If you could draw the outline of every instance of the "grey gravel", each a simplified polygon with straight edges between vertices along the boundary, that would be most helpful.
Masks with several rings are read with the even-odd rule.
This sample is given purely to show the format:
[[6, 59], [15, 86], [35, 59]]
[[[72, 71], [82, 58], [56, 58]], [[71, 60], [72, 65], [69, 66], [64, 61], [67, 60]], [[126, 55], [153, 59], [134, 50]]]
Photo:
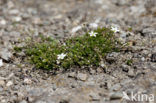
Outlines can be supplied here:
[[[132, 101], [121, 100], [123, 91], [131, 93], [131, 91], [138, 92], [144, 92], [146, 94], [154, 94], [156, 88], [155, 84], [156, 78], [155, 67], [156, 69], [156, 52], [155, 54], [156, 46], [156, 8], [156, 4], [155, 0], [0, 0], [0, 58], [3, 62], [3, 66], [0, 67], [0, 103], [122, 103], [128, 103]], [[46, 71], [40, 70], [36, 70], [34, 66], [23, 60], [24, 53], [16, 53], [12, 50], [15, 45], [22, 46], [26, 43], [20, 42], [31, 36], [35, 38], [41, 34], [52, 37], [56, 39], [60, 39], [83, 34], [88, 30], [92, 30], [98, 27], [96, 26], [104, 27], [102, 26], [108, 27], [115, 25], [120, 29], [120, 33], [115, 34], [116, 38], [120, 39], [122, 43], [126, 43], [124, 47], [118, 52], [109, 53], [106, 57], [101, 60], [100, 67], [81, 68], [75, 67], [68, 71], [63, 73], [59, 71], [55, 76]], [[134, 62], [130, 65], [126, 64], [127, 60], [131, 60]]]

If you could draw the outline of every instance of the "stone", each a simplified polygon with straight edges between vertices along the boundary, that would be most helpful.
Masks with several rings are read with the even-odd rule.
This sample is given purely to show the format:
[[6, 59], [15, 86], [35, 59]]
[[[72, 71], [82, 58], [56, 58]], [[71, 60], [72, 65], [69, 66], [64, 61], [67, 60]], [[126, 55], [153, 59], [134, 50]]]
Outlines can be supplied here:
[[2, 102], [0, 103], [4, 103], [8, 102], [4, 99], [0, 101]]
[[151, 62], [156, 62], [156, 53], [153, 53], [151, 56]]
[[14, 75], [14, 73], [13, 73], [9, 74], [10, 75], [6, 78], [8, 79], [12, 78]]
[[68, 77], [72, 77], [72, 78], [76, 77], [76, 73], [74, 72], [72, 72], [68, 74]]
[[37, 18], [33, 18], [33, 22], [32, 20], [33, 24], [37, 24], [36, 25], [42, 24], [42, 22], [40, 18], [36, 17]]
[[4, 20], [0, 20], [0, 25], [6, 25], [6, 21]]
[[12, 21], [17, 22], [19, 22], [23, 19], [19, 16], [15, 16], [17, 17], [13, 17], [12, 20]]
[[27, 11], [29, 14], [37, 14], [38, 12], [33, 8], [28, 8]]
[[28, 97], [28, 100], [29, 102], [33, 102], [35, 99], [32, 97]]
[[123, 95], [122, 93], [118, 92], [116, 93], [111, 93], [110, 98], [110, 100], [115, 100], [122, 99]]
[[[25, 96], [26, 95], [22, 93], [24, 92], [18, 92], [17, 95], [18, 100], [21, 101], [22, 101]], [[18, 89], [17, 90], [20, 88], [16, 86], [14, 87]]]
[[92, 68], [89, 69], [90, 73], [91, 74], [95, 74], [97, 72]]
[[9, 13], [9, 14], [13, 15], [17, 15], [19, 12], [19, 10], [17, 9], [12, 9], [14, 10], [10, 10]]
[[0, 80], [0, 86], [2, 86], [6, 83], [5, 82], [4, 80]]
[[9, 61], [12, 56], [12, 55], [11, 51], [10, 53], [8, 49], [3, 49], [0, 53], [0, 57], [5, 60], [8, 61]]
[[128, 65], [122, 64], [121, 66], [123, 71], [126, 72], [128, 72], [130, 68]]
[[116, 61], [117, 61], [118, 57], [119, 54], [115, 52], [113, 52], [109, 54], [106, 56], [106, 61], [110, 63], [112, 63]]
[[154, 36], [156, 34], [155, 29], [156, 28], [146, 28], [142, 30], [141, 35], [146, 37], [149, 36]]
[[131, 68], [128, 72], [128, 76], [130, 77], [134, 77], [135, 75], [133, 68], [132, 70]]
[[113, 1], [116, 5], [120, 5], [120, 6], [128, 4], [129, 2], [128, 1], [130, 0], [113, 0]]
[[24, 81], [25, 84], [31, 84], [32, 83], [31, 79], [27, 78], [25, 78]]
[[105, 83], [107, 84], [106, 85], [107, 89], [110, 89], [112, 86], [112, 82], [110, 81]]
[[14, 95], [10, 98], [13, 100], [17, 100], [17, 95]]
[[99, 94], [95, 93], [90, 93], [89, 96], [90, 96], [92, 101], [100, 101], [100, 97]]
[[117, 91], [121, 89], [121, 85], [120, 84], [116, 84], [112, 86], [111, 89], [113, 91]]
[[101, 68], [97, 68], [97, 73], [102, 73], [103, 71], [103, 69]]
[[37, 103], [48, 103], [46, 101], [42, 101], [38, 100], [40, 101], [34, 102]]
[[145, 60], [144, 56], [143, 58], [142, 56], [141, 61], [144, 62]]
[[127, 34], [124, 32], [119, 36], [122, 38], [126, 38]]
[[7, 6], [9, 9], [14, 7], [15, 6], [13, 2], [12, 1], [8, 1]]
[[3, 65], [3, 61], [4, 60], [0, 59], [0, 67], [4, 66]]
[[27, 101], [23, 100], [19, 103], [27, 103]]
[[88, 76], [87, 75], [87, 74], [82, 73], [78, 73], [77, 75], [77, 79], [84, 81], [86, 80]]
[[0, 85], [0, 92], [2, 92], [4, 90]]
[[60, 103], [69, 103], [69, 100], [68, 100], [63, 99], [58, 102]]
[[8, 81], [6, 85], [8, 87], [12, 86], [13, 84], [13, 82], [12, 81]]
[[95, 0], [95, 3], [100, 4], [104, 3], [103, 2], [103, 0]]
[[76, 26], [78, 27], [74, 27], [71, 32], [74, 33], [75, 33], [81, 29], [82, 29], [82, 26]]

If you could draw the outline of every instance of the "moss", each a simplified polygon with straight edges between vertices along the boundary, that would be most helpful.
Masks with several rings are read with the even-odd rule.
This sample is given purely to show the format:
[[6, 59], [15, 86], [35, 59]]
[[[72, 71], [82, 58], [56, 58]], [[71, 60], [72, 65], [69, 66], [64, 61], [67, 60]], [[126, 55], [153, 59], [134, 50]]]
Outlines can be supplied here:
[[130, 59], [126, 61], [126, 64], [130, 66], [131, 64], [132, 66], [133, 61], [134, 60]]
[[[95, 32], [97, 33], [96, 37], [93, 37], [88, 34], [90, 33], [87, 33], [81, 36], [73, 37], [66, 39], [62, 43], [56, 40], [49, 37], [47, 38], [43, 36], [40, 36], [41, 40], [39, 41], [38, 42], [32, 39], [27, 44], [24, 48], [23, 46], [23, 52], [24, 50], [26, 56], [30, 61], [30, 62], [36, 66], [36, 68], [45, 69], [54, 69], [61, 68], [68, 69], [74, 66], [80, 66], [78, 67], [87, 66], [99, 66], [101, 61], [105, 58], [106, 54], [110, 52], [116, 52], [120, 49], [120, 45], [121, 45], [114, 35], [114, 32], [107, 28], [99, 28], [93, 32]], [[57, 58], [59, 54], [61, 54], [62, 53], [66, 54], [65, 58], [60, 60]], [[18, 50], [16, 47], [15, 50]]]
[[20, 47], [15, 46], [14, 49], [17, 53], [18, 52], [22, 51], [22, 48]]
[[129, 32], [132, 32], [133, 30], [132, 26], [131, 28], [130, 26], [128, 29]]

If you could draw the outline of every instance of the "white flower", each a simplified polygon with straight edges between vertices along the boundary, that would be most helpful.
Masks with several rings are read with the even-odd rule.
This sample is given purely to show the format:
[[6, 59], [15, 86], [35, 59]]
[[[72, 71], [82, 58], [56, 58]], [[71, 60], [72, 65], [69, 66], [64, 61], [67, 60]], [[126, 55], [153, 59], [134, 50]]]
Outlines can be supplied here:
[[0, 60], [0, 67], [4, 66], [3, 65], [3, 62], [1, 58]]
[[116, 33], [121, 31], [117, 28], [118, 27], [113, 26], [112, 25], [111, 30]]
[[90, 34], [88, 35], [92, 36], [96, 37], [96, 36], [98, 33], [92, 31], [88, 33]]
[[58, 55], [57, 56], [58, 61], [60, 59], [65, 59], [63, 58], [67, 55], [63, 53], [62, 53]]

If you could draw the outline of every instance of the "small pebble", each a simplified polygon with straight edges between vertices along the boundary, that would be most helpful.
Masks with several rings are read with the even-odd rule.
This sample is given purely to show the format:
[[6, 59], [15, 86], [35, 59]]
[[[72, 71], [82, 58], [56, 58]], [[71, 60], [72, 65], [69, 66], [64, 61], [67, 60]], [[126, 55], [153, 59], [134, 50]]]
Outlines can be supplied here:
[[42, 24], [42, 22], [40, 18], [36, 17], [37, 18], [33, 18], [33, 22], [32, 20], [33, 24], [39, 25], [37, 24]]
[[0, 86], [0, 92], [2, 92], [4, 90], [2, 86]]
[[87, 78], [87, 74], [82, 73], [78, 73], [77, 78], [80, 80], [85, 81]]
[[142, 56], [141, 61], [143, 61], [144, 63], [145, 59], [144, 56], [143, 58]]
[[11, 14], [15, 15], [19, 13], [19, 10], [15, 9], [12, 10], [11, 11], [10, 9], [9, 14]]
[[12, 81], [8, 81], [6, 85], [8, 87], [9, 87], [14, 84], [13, 83]]
[[13, 21], [18, 22], [19, 22], [23, 19], [19, 16], [15, 17], [13, 17]]
[[80, 26], [76, 26], [78, 27], [74, 27], [71, 32], [74, 33], [75, 33], [81, 29], [83, 27]]
[[4, 20], [0, 20], [0, 25], [6, 25], [6, 21]]
[[3, 65], [3, 61], [4, 60], [0, 59], [0, 67], [4, 66]]
[[151, 56], [151, 60], [152, 62], [156, 62], [156, 53], [153, 53]]
[[7, 5], [9, 9], [10, 8], [13, 8], [15, 6], [13, 2], [12, 1], [8, 1]]
[[128, 76], [130, 77], [134, 77], [135, 75], [133, 68], [132, 70], [131, 68], [128, 72]]
[[0, 80], [0, 86], [2, 86], [6, 83], [5, 82], [4, 80]]
[[117, 100], [122, 99], [123, 95], [124, 94], [117, 92], [119, 93], [112, 93], [110, 97], [110, 100]]
[[72, 78], [76, 77], [76, 73], [74, 72], [72, 72], [68, 74], [68, 77], [72, 77]]
[[1, 99], [1, 103], [6, 103], [6, 100], [4, 98], [2, 101]]
[[34, 100], [34, 98], [32, 97], [28, 97], [28, 101], [31, 102], [35, 101]]
[[23, 100], [19, 103], [27, 103], [27, 101]]
[[[40, 101], [40, 100], [35, 103], [48, 103], [45, 101]], [[59, 102], [62, 103], [68, 103], [66, 102]]]
[[101, 68], [97, 68], [97, 73], [102, 73], [103, 71], [103, 69]]
[[117, 91], [121, 89], [121, 85], [120, 84], [116, 84], [112, 86], [111, 89], [113, 91]]
[[25, 78], [24, 81], [24, 83], [29, 84], [31, 84], [32, 83], [31, 79], [27, 78]]
[[98, 94], [94, 93], [90, 93], [89, 97], [90, 96], [92, 100], [93, 101], [100, 101], [100, 96]]
[[122, 64], [122, 69], [124, 72], [128, 72], [130, 68], [128, 65]]
[[[0, 51], [0, 57], [5, 60], [8, 61], [9, 61], [12, 56], [12, 54], [8, 49], [4, 49]], [[1, 63], [3, 62], [1, 61], [0, 61]]]
[[96, 72], [97, 71], [92, 68], [89, 69], [91, 70], [89, 70], [91, 74], [95, 74]]

